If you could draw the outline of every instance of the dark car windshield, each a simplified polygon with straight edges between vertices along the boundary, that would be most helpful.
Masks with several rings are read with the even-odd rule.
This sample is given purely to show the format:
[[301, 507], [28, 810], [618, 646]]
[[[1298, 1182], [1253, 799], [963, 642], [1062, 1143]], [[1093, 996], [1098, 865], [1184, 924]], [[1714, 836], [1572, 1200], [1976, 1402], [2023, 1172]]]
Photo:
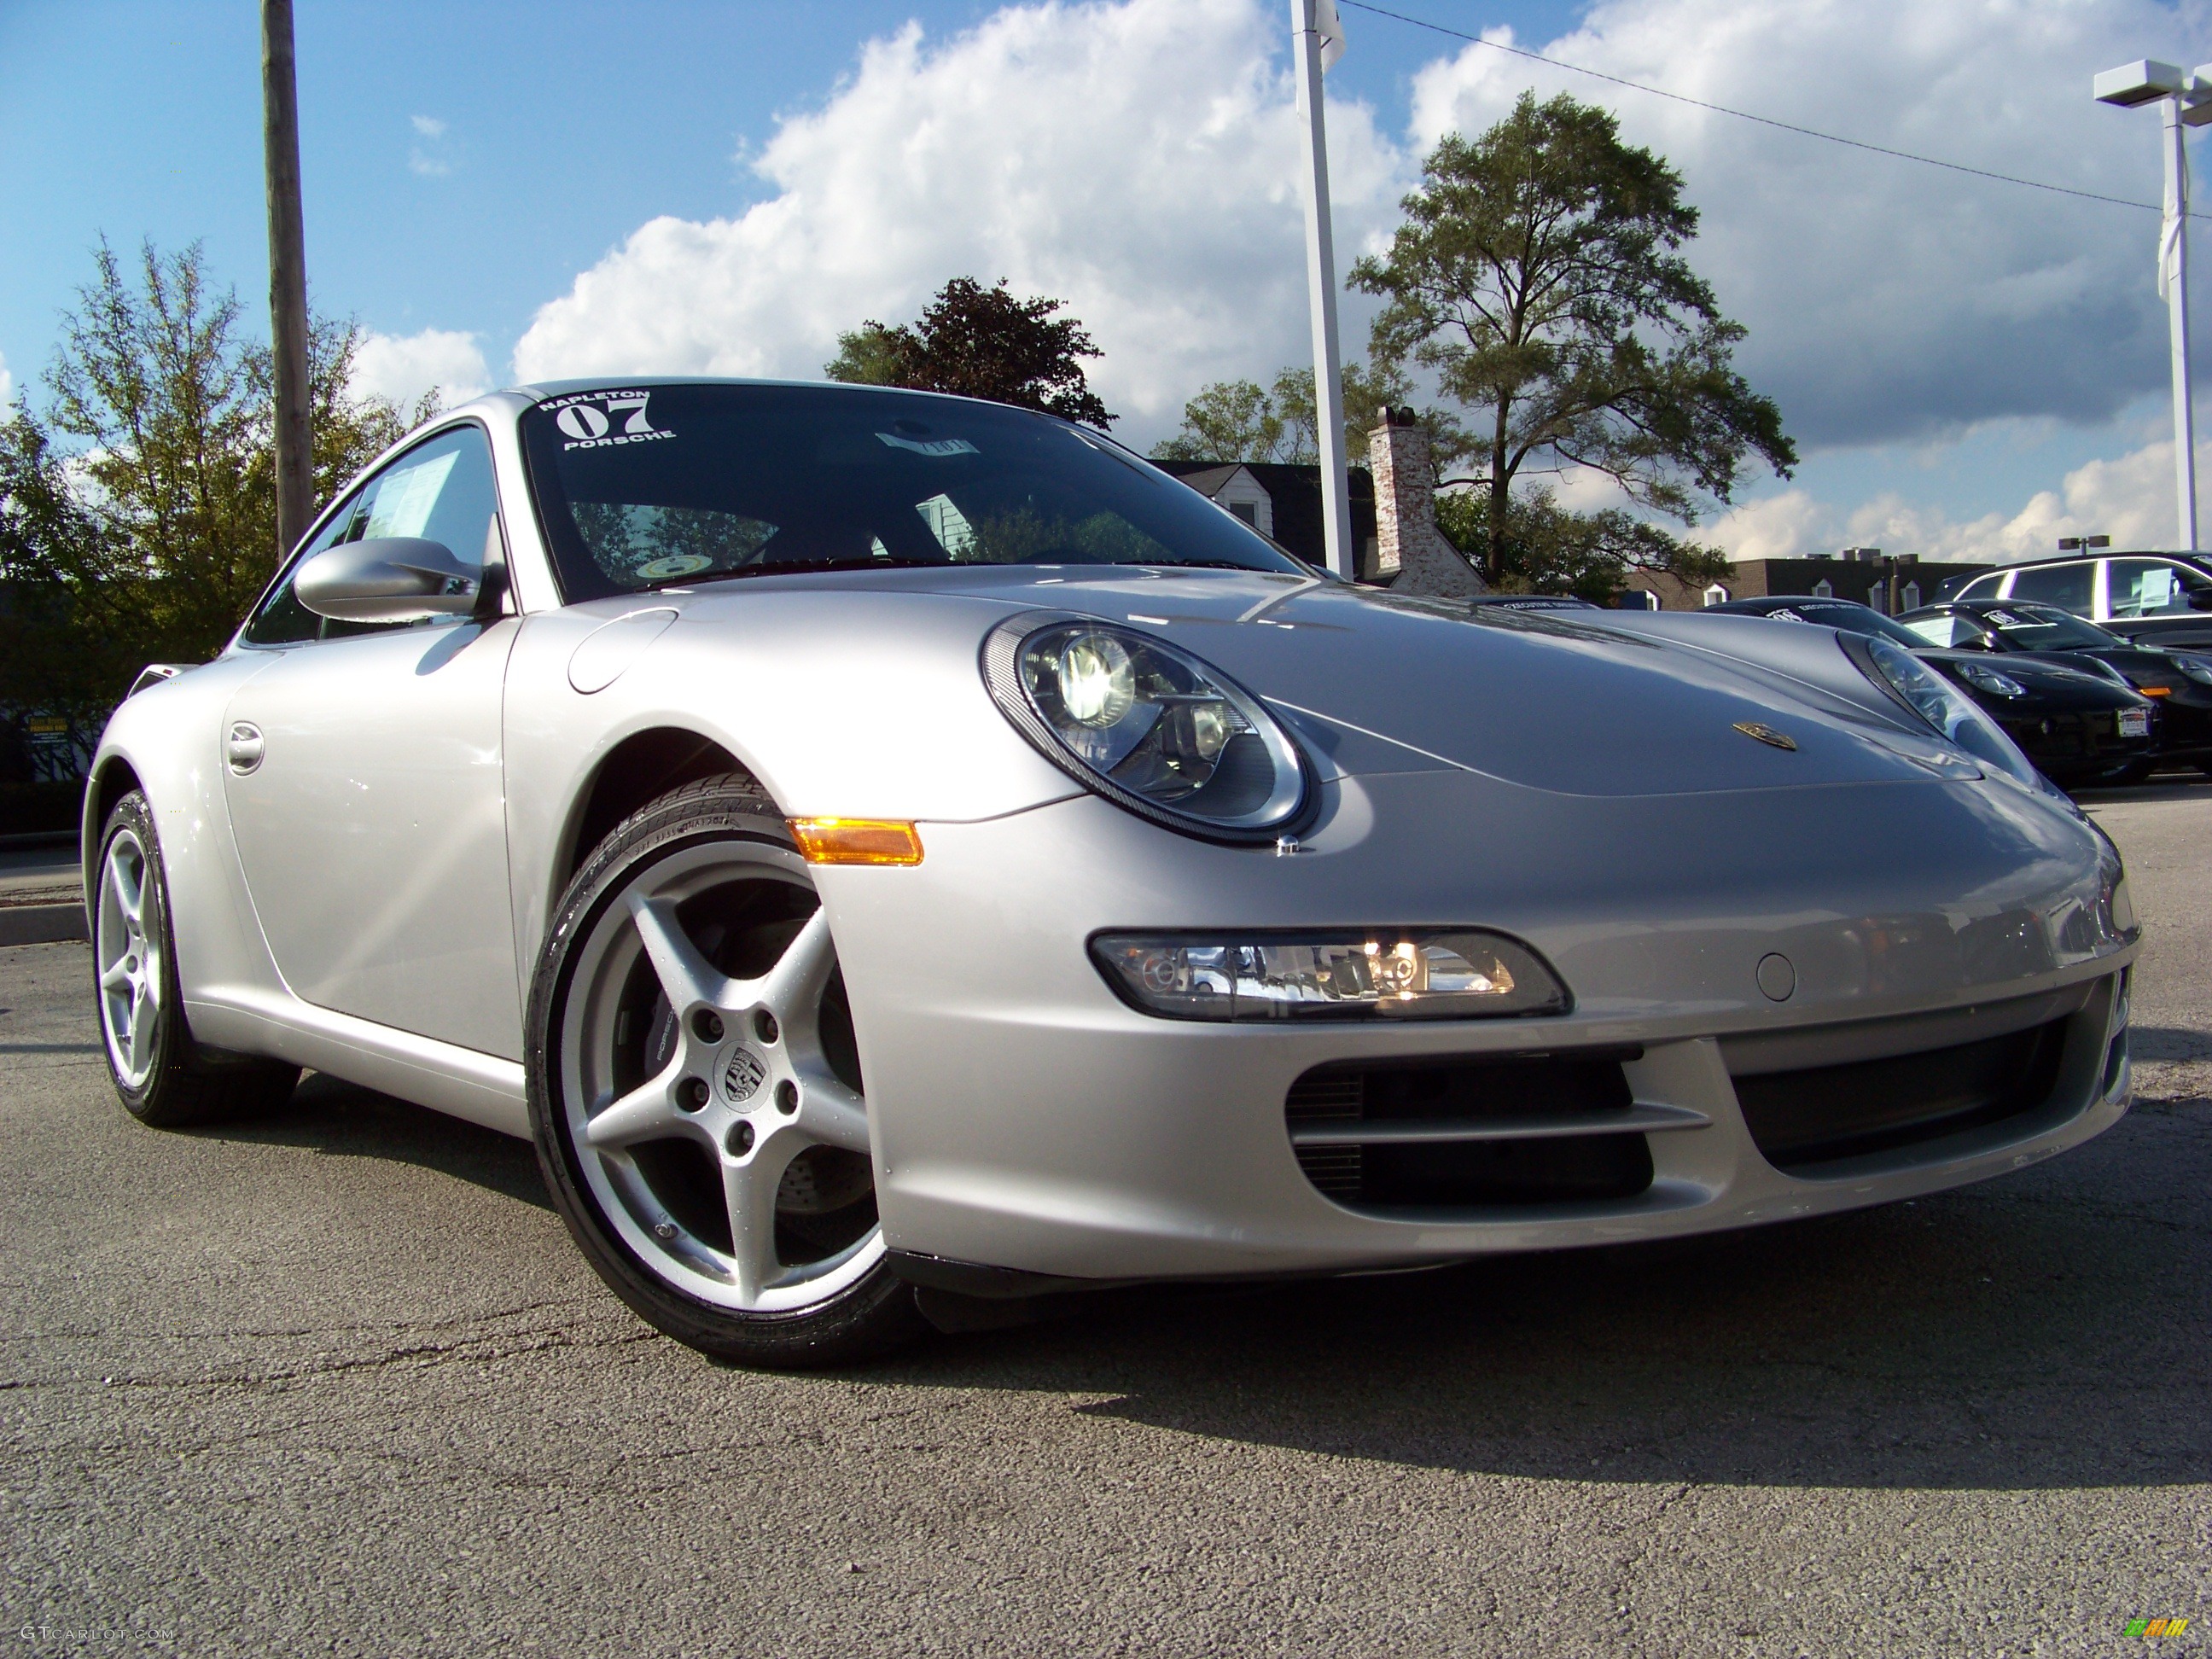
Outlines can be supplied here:
[[520, 425], [539, 506], [569, 602], [676, 584], [778, 572], [975, 564], [1077, 565], [1194, 565], [1291, 573], [1303, 567], [1184, 484], [1146, 465], [1107, 441], [1047, 415], [983, 403], [842, 386], [644, 385], [551, 398], [525, 413]]
[[2059, 608], [2039, 604], [2018, 604], [2008, 602], [1977, 608], [1969, 613], [1999, 631], [2014, 648], [2045, 651], [2063, 651], [2100, 648], [2128, 643], [2124, 640]]
[[1736, 601], [1715, 608], [1726, 611], [1763, 616], [1772, 619], [1808, 623], [1888, 640], [1909, 649], [1925, 649], [1929, 641], [1884, 615], [1854, 601], [1816, 599], [1791, 599], [1779, 602]]

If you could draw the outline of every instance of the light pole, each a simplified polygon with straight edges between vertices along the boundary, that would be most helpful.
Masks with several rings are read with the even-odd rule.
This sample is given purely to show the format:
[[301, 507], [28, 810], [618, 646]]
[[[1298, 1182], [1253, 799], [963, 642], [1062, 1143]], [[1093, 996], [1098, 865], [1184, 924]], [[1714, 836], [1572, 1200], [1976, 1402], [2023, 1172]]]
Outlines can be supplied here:
[[1316, 432], [1322, 499], [1326, 561], [1332, 572], [1349, 580], [1358, 574], [1352, 540], [1336, 300], [1336, 276], [1330, 221], [1322, 76], [1344, 51], [1344, 37], [1333, 0], [1289, 0], [1298, 104], [1304, 117], [1304, 166], [1301, 176], [1308, 233], [1307, 257], [1314, 349]]
[[2110, 538], [2108, 535], [2092, 535], [2087, 536], [2058, 538], [2057, 544], [2061, 552], [2073, 551], [2086, 554], [2095, 550], [2109, 549]]
[[270, 248], [278, 539], [276, 559], [280, 567], [310, 526], [314, 505], [310, 413], [308, 337], [297, 122], [292, 0], [262, 0], [265, 172]]
[[2095, 76], [2092, 93], [2098, 100], [2128, 108], [2158, 103], [2164, 121], [2161, 142], [2165, 178], [2157, 288], [2168, 304], [2172, 386], [2176, 447], [2178, 527], [2183, 549], [2198, 550], [2187, 301], [2188, 174], [2184, 127], [2212, 124], [2212, 64], [2189, 74], [2172, 65], [2150, 60], [2140, 60]]

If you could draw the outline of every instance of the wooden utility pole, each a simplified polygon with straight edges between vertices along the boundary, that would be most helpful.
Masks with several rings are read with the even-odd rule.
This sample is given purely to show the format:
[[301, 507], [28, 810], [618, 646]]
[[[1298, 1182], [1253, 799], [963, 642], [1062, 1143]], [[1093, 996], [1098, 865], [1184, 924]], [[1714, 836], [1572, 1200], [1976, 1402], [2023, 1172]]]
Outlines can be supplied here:
[[314, 507], [307, 346], [307, 322], [292, 0], [262, 0], [262, 64], [264, 106], [264, 143], [270, 254], [279, 559], [287, 557], [309, 527]]

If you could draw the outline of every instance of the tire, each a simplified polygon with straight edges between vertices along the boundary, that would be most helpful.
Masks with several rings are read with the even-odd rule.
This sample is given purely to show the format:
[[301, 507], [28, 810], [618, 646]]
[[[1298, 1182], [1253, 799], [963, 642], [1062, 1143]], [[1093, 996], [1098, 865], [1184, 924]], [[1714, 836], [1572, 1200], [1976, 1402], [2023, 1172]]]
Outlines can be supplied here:
[[527, 1023], [526, 1073], [533, 1132], [547, 1187], [574, 1241], [611, 1289], [654, 1328], [719, 1360], [774, 1369], [843, 1364], [884, 1354], [927, 1332], [912, 1288], [892, 1271], [877, 1219], [866, 1101], [833, 942], [808, 870], [773, 803], [750, 780], [726, 775], [691, 783], [657, 799], [617, 826], [586, 860], [558, 907], [533, 980]]
[[103, 1054], [119, 1099], [134, 1117], [152, 1127], [177, 1127], [265, 1115], [289, 1101], [300, 1076], [298, 1066], [205, 1051], [192, 1041], [184, 1013], [166, 881], [154, 816], [143, 794], [134, 790], [117, 802], [103, 829], [90, 925], [95, 995], [101, 1029]]

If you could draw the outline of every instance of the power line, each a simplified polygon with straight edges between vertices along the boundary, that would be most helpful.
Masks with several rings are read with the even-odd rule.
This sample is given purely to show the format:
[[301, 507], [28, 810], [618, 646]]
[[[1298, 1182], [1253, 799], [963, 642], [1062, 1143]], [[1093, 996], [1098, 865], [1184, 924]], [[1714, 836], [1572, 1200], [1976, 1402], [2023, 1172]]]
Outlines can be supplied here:
[[[2160, 205], [2058, 185], [2051, 183], [2005, 174], [1815, 130], [1685, 95], [1489, 40], [1359, 0], [1339, 0], [1339, 3], [1496, 51], [1674, 101], [1777, 129], [1875, 154], [1911, 161], [1968, 175], [2088, 200], [2154, 212], [2163, 212]], [[2212, 219], [2212, 215], [2191, 213], [2188, 217]]]

